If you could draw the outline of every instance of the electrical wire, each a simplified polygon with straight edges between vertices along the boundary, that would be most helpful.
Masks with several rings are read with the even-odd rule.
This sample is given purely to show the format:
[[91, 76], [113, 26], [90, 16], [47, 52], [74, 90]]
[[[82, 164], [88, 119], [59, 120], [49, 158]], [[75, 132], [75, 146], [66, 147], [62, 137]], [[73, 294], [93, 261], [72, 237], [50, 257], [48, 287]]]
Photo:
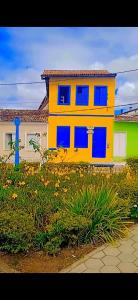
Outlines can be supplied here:
[[[90, 111], [94, 110], [95, 112], [95, 110], [106, 109], [108, 110], [110, 108], [125, 107], [131, 105], [138, 105], [138, 102], [136, 102], [132, 103], [122, 104], [110, 106], [105, 106], [92, 108], [82, 109], [77, 110], [76, 108], [76, 110], [64, 111], [60, 112], [62, 111], [58, 112], [59, 111], [54, 112], [51, 112], [52, 114], [55, 113], [55, 114], [60, 113], [60, 114], [65, 113], [77, 112], [82, 111], [82, 112], [85, 111]], [[13, 109], [11, 108], [10, 108], [11, 110]], [[24, 110], [26, 110], [25, 108]]]
[[[27, 85], [32, 84], [43, 84], [46, 82], [42, 81], [36, 81], [32, 82], [23, 82], [7, 83], [0, 83], [0, 86], [6, 86], [10, 85], [8, 86], [17, 85], [24, 85], [29, 84]], [[117, 72], [113, 72], [112, 74], [120, 74], [125, 73], [138, 71], [138, 69], [132, 69], [130, 70], [121, 71]], [[75, 79], [77, 78], [77, 76], [75, 77], [70, 78], [72, 79], [67, 78], [65, 79], [53, 80], [53, 77], [52, 79], [52, 83], [55, 82], [63, 81]], [[86, 79], [86, 77], [78, 77], [81, 79]], [[100, 75], [99, 76], [100, 78]]]

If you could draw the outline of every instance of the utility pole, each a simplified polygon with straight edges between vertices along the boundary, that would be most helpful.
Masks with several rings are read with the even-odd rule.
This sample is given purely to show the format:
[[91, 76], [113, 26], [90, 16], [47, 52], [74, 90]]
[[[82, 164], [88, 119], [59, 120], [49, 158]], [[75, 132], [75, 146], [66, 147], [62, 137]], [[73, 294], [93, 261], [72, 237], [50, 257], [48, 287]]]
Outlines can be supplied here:
[[15, 117], [14, 122], [14, 123], [16, 127], [15, 143], [15, 166], [18, 170], [19, 162], [19, 128], [21, 121], [19, 117]]

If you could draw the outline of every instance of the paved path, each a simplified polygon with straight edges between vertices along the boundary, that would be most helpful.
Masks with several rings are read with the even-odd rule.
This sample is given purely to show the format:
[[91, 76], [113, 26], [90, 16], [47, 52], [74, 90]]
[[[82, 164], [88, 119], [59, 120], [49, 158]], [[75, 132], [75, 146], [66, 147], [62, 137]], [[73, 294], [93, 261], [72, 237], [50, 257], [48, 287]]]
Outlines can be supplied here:
[[116, 245], [114, 246], [107, 244], [104, 245], [99, 247], [88, 254], [83, 258], [79, 260], [67, 268], [59, 272], [62, 273], [138, 273], [138, 225], [135, 225], [132, 231], [127, 238], [118, 241]]

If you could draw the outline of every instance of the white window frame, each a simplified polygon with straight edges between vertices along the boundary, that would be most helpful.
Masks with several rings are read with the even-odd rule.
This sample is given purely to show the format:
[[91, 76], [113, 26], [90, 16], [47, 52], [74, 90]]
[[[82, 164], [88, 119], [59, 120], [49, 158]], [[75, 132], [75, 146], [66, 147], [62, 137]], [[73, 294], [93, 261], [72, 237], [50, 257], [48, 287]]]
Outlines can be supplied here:
[[14, 132], [5, 132], [3, 135], [3, 150], [5, 151], [9, 151], [12, 149], [6, 149], [6, 135], [9, 134], [14, 134], [15, 136], [15, 140], [16, 138], [16, 133]]
[[39, 142], [40, 146], [41, 149], [41, 140], [42, 134], [41, 133], [37, 131], [36, 133], [36, 131], [34, 132], [30, 131], [32, 132], [25, 132], [25, 150], [28, 151], [33, 152], [34, 150], [29, 148], [27, 145], [27, 135], [31, 134], [30, 135], [32, 134], [37, 135], [35, 134], [40, 134], [40, 144]]

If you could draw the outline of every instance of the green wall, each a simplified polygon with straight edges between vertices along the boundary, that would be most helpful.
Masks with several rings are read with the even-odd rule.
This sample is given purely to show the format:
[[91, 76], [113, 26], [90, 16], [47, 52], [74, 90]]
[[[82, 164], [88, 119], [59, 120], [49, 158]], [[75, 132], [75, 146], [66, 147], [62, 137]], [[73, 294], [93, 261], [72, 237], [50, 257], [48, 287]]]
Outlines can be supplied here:
[[[138, 157], [138, 122], [125, 122], [121, 121], [123, 122], [114, 122], [114, 132], [126, 132], [127, 134], [127, 150], [126, 148], [127, 157], [126, 155], [127, 158], [132, 157]], [[121, 160], [125, 160], [125, 158], [119, 157], [114, 157], [114, 160], [118, 161]]]

